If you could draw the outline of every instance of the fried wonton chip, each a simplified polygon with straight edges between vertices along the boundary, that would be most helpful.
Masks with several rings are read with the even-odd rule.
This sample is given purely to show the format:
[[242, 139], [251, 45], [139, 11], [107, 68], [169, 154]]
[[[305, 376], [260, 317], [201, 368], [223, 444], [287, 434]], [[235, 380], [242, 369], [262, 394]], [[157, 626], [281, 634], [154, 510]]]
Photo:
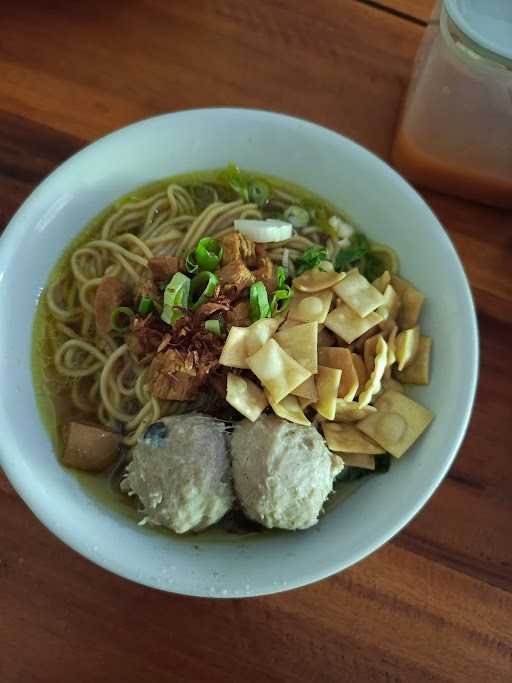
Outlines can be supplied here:
[[345, 453], [363, 453], [373, 455], [384, 453], [386, 451], [366, 436], [353, 425], [340, 423], [324, 422], [322, 426], [327, 444], [330, 450]]
[[408, 367], [414, 360], [417, 354], [419, 348], [420, 334], [420, 329], [418, 325], [414, 327], [403, 331], [396, 336], [395, 345], [395, 352], [398, 365], [398, 370], [401, 371]]
[[383, 335], [377, 334], [366, 339], [364, 344], [363, 357], [365, 365], [368, 375], [370, 375], [374, 368], [374, 361], [377, 351], [377, 345], [379, 338], [383, 338]]
[[373, 396], [379, 392], [381, 388], [381, 383], [387, 363], [387, 344], [381, 336], [377, 339], [376, 354], [374, 358], [374, 364], [372, 372], [363, 389], [359, 394], [358, 401], [361, 406], [367, 406], [371, 401]]
[[249, 367], [264, 386], [274, 403], [278, 403], [294, 389], [305, 381], [311, 374], [284, 351], [274, 339], [269, 339], [257, 352], [246, 359]]
[[388, 336], [387, 341], [388, 347], [386, 369], [384, 375], [384, 379], [390, 379], [391, 375], [391, 368], [396, 361], [396, 339], [398, 332], [398, 327], [395, 323], [393, 327]]
[[294, 279], [292, 284], [293, 284], [294, 289], [306, 292], [317, 292], [331, 288], [345, 278], [346, 274], [343, 272], [338, 273], [333, 270], [330, 271], [325, 269], [322, 270], [318, 267], [306, 271], [302, 274]]
[[401, 306], [397, 318], [397, 323], [401, 329], [406, 329], [414, 327], [418, 322], [422, 307], [425, 299], [424, 295], [413, 287], [409, 286], [401, 296]]
[[271, 338], [277, 329], [279, 322], [277, 318], [266, 318], [257, 321], [248, 327], [231, 327], [224, 345], [219, 361], [221, 365], [243, 369], [248, 369], [247, 357], [257, 351], [267, 340]]
[[344, 279], [333, 287], [335, 294], [339, 297], [354, 311], [363, 318], [376, 309], [384, 304], [384, 297], [364, 276], [360, 274], [357, 268], [354, 268], [349, 271]]
[[298, 397], [298, 400], [301, 407], [304, 410], [313, 403], [315, 402], [308, 398], [302, 397]]
[[353, 467], [357, 467], [374, 471], [376, 466], [375, 460], [375, 456], [363, 453], [344, 453], [342, 457], [343, 461], [346, 466]]
[[371, 283], [377, 290], [383, 294], [386, 288], [391, 282], [391, 277], [390, 272], [386, 270], [385, 272]]
[[311, 423], [305, 415], [297, 397], [288, 394], [280, 403], [274, 403], [268, 395], [269, 402], [275, 414], [280, 417], [294, 423], [306, 426], [309, 426]]
[[334, 420], [336, 422], [353, 423], [361, 420], [376, 411], [374, 407], [369, 405], [365, 406], [361, 406], [359, 403], [338, 398], [336, 402], [336, 410]]
[[223, 347], [219, 362], [220, 364], [225, 366], [244, 369], [248, 368], [245, 344], [247, 336], [247, 328], [232, 326], [229, 331], [228, 335]]
[[289, 315], [279, 329], [280, 331], [282, 330], [289, 329], [298, 325], [304, 324], [300, 321], [291, 319]]
[[352, 360], [352, 354], [348, 348], [334, 347], [328, 348], [320, 348], [318, 351], [318, 358], [320, 364], [327, 367], [340, 369], [342, 372], [338, 392], [338, 397], [351, 401], [354, 397], [357, 391], [359, 384], [358, 376]]
[[333, 420], [336, 412], [336, 402], [341, 376], [341, 370], [320, 365], [318, 368], [318, 372], [315, 377], [316, 386], [318, 394], [318, 400], [316, 404], [316, 409], [319, 414], [329, 420]]
[[355, 395], [357, 396], [360, 391], [364, 386], [368, 378], [368, 374], [363, 360], [361, 356], [357, 353], [351, 352], [352, 359], [353, 363], [358, 379], [358, 388]]
[[290, 301], [288, 317], [291, 320], [296, 320], [303, 323], [310, 322], [315, 322], [324, 323], [330, 308], [333, 296], [333, 292], [329, 289], [316, 293], [295, 292], [294, 295]]
[[298, 325], [288, 329], [281, 330], [275, 334], [274, 338], [287, 353], [303, 367], [307, 369], [310, 373], [315, 374], [318, 366], [317, 357], [318, 322], [311, 322]]
[[403, 394], [395, 391], [387, 391], [375, 401], [377, 412], [358, 423], [358, 428], [368, 436], [374, 440], [395, 457], [400, 458], [419, 437], [431, 422], [433, 415], [430, 411]]
[[268, 402], [263, 391], [252, 381], [229, 372], [227, 378], [227, 386], [226, 401], [240, 413], [253, 422], [257, 420], [263, 411], [267, 407]]
[[318, 399], [318, 393], [316, 387], [315, 381], [315, 377], [313, 375], [306, 380], [292, 391], [291, 394], [298, 397], [307, 399], [311, 402], [316, 402]]
[[326, 326], [344, 341], [349, 344], [366, 332], [382, 321], [382, 317], [376, 313], [372, 312], [363, 318], [361, 317], [345, 304], [342, 304], [329, 313], [325, 321]]
[[245, 346], [247, 356], [252, 355], [271, 338], [279, 327], [279, 320], [276, 318], [264, 318], [255, 322], [247, 328], [245, 328], [247, 332]]
[[395, 320], [398, 314], [401, 304], [399, 297], [393, 287], [389, 284], [384, 291], [383, 295], [384, 301], [382, 305], [378, 307], [377, 312], [382, 316], [384, 320], [390, 319]]
[[420, 338], [417, 353], [413, 361], [402, 371], [396, 371], [395, 376], [400, 383], [406, 383], [420, 385], [426, 385], [429, 383], [430, 365], [430, 359], [432, 344], [432, 338], [423, 336]]

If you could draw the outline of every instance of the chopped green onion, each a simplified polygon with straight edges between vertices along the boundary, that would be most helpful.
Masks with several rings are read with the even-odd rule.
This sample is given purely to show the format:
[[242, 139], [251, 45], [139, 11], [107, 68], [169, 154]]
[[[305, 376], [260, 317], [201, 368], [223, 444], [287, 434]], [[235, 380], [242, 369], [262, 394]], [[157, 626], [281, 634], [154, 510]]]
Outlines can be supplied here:
[[294, 205], [290, 205], [284, 212], [284, 219], [291, 223], [294, 228], [299, 229], [307, 226], [310, 220], [309, 214], [304, 208]]
[[172, 278], [166, 287], [164, 293], [164, 308], [160, 318], [169, 325], [185, 315], [182, 309], [187, 309], [191, 282], [189, 278], [178, 271]]
[[295, 260], [296, 274], [298, 276], [304, 272], [318, 266], [323, 261], [327, 259], [327, 251], [324, 247], [314, 246], [309, 248], [299, 257]]
[[[118, 307], [113, 310], [111, 317], [112, 329], [119, 333], [123, 333], [127, 332], [130, 328], [131, 319], [133, 318], [134, 312], [128, 307]], [[123, 317], [127, 320], [123, 325], [121, 321]]]
[[218, 241], [209, 237], [205, 237], [200, 239], [194, 251], [194, 258], [200, 270], [205, 271], [213, 271], [218, 268], [222, 259], [223, 249]]
[[212, 203], [218, 201], [218, 196], [216, 190], [211, 185], [205, 184], [198, 184], [188, 187], [189, 191], [193, 198], [195, 205], [199, 210], [203, 210]]
[[185, 263], [185, 268], [188, 273], [193, 274], [197, 273], [199, 267], [195, 260], [195, 257], [193, 252], [189, 252], [189, 253], [186, 258]]
[[272, 318], [273, 317], [280, 314], [287, 310], [290, 300], [293, 297], [294, 293], [292, 289], [289, 285], [284, 285], [284, 287], [279, 289], [275, 290], [271, 298], [270, 306]]
[[282, 266], [277, 266], [276, 273], [278, 285], [278, 289], [282, 288], [284, 287], [287, 275], [287, 269]]
[[213, 333], [217, 336], [222, 336], [222, 329], [220, 321], [216, 319], [206, 320], [204, 324], [205, 329], [209, 332]]
[[209, 298], [212, 297], [218, 284], [218, 279], [212, 272], [206, 271], [202, 271], [193, 278], [190, 284], [190, 306], [192, 310], [196, 310], [205, 303], [206, 303]]
[[362, 233], [356, 233], [352, 238], [350, 246], [344, 249], [340, 249], [336, 255], [334, 261], [334, 267], [337, 272], [340, 272], [349, 266], [354, 264], [367, 254], [369, 247], [368, 241]]
[[138, 309], [138, 313], [142, 315], [147, 315], [152, 310], [154, 301], [150, 297], [146, 296], [142, 296], [142, 297], [139, 303]]
[[248, 192], [249, 200], [257, 204], [260, 208], [265, 206], [268, 201], [270, 193], [269, 186], [264, 181], [258, 180], [254, 180], [249, 183], [248, 188]]
[[263, 282], [259, 281], [251, 285], [249, 301], [250, 305], [250, 316], [253, 321], [263, 318], [267, 318], [271, 316], [271, 309], [269, 304], [267, 291]]
[[248, 181], [247, 175], [241, 171], [237, 165], [232, 161], [226, 168], [225, 170], [220, 173], [219, 179], [234, 190], [243, 200], [247, 202], [249, 201]]

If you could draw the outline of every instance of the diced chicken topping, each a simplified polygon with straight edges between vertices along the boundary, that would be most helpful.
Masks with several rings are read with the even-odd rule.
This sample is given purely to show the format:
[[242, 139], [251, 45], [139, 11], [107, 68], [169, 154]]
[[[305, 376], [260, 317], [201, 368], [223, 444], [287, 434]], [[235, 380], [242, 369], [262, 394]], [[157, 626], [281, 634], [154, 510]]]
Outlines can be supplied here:
[[262, 281], [266, 288], [268, 293], [270, 294], [274, 292], [278, 285], [275, 267], [272, 261], [269, 257], [259, 259], [258, 264], [258, 268], [252, 272], [257, 282], [258, 281]]
[[223, 256], [222, 261], [222, 265], [227, 265], [234, 261], [241, 260], [250, 265], [255, 261], [256, 247], [254, 242], [244, 235], [238, 232], [234, 232], [225, 236], [222, 240]]
[[219, 270], [218, 275], [219, 281], [222, 286], [222, 292], [232, 300], [236, 300], [244, 290], [254, 283], [257, 280], [242, 260], [238, 260], [230, 263]]

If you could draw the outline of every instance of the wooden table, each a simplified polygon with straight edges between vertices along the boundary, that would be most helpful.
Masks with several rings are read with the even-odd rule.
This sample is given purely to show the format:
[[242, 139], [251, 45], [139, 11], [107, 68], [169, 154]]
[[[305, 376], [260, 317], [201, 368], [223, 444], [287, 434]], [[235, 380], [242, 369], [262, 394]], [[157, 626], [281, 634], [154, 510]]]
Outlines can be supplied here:
[[[0, 679], [1, 683], [131, 681], [237, 681], [374, 682], [471, 681], [478, 683], [512, 681], [512, 452], [507, 420], [511, 419], [512, 307], [512, 214], [425, 191], [423, 195], [451, 234], [467, 269], [478, 305], [482, 356], [478, 399], [468, 436], [448, 477], [421, 514], [391, 542], [356, 567], [305, 589], [261, 599], [220, 601], [179, 597], [138, 586], [105, 572], [71, 551], [40, 525], [0, 473]], [[302, 116], [347, 134], [387, 158], [400, 103], [433, 0], [314, 0], [178, 0], [72, 1], [4, 0], [0, 17], [0, 228], [46, 174], [86, 143], [122, 125], [153, 114], [191, 107], [226, 105], [269, 108]]]

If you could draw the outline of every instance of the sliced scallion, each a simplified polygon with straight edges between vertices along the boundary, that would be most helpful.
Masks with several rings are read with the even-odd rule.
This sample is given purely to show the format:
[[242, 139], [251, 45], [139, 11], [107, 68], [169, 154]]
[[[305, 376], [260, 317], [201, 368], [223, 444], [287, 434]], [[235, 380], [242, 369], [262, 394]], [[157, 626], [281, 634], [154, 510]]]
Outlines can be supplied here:
[[187, 256], [185, 262], [185, 268], [188, 273], [193, 274], [197, 273], [199, 269], [199, 267], [195, 260], [194, 252], [190, 252]]
[[251, 285], [249, 299], [249, 310], [251, 319], [254, 321], [258, 320], [262, 318], [267, 318], [271, 316], [271, 309], [269, 304], [267, 291], [263, 282], [259, 281]]
[[207, 331], [212, 333], [218, 336], [222, 336], [222, 327], [220, 321], [216, 319], [208, 320], [204, 321], [204, 326]]
[[194, 254], [195, 261], [199, 268], [199, 270], [212, 272], [218, 268], [222, 259], [223, 253], [223, 249], [218, 241], [209, 237], [205, 237], [200, 239], [195, 249]]
[[134, 313], [129, 307], [125, 307], [121, 306], [114, 309], [111, 316], [112, 328], [115, 331], [121, 334], [127, 332], [130, 328], [131, 319], [134, 317]]
[[271, 313], [272, 317], [280, 314], [287, 310], [290, 300], [293, 296], [294, 292], [290, 286], [285, 284], [282, 288], [275, 290], [272, 295], [270, 303]]
[[202, 271], [193, 278], [190, 284], [190, 306], [192, 310], [196, 310], [205, 303], [212, 297], [218, 284], [218, 279], [212, 272], [206, 271]]
[[138, 313], [142, 315], [146, 315], [150, 313], [153, 308], [153, 301], [150, 297], [146, 296], [142, 296], [139, 303], [138, 308]]
[[163, 321], [170, 325], [177, 320], [185, 315], [183, 309], [188, 308], [188, 303], [191, 283], [189, 278], [178, 271], [172, 278], [166, 287], [164, 293], [164, 306], [161, 318]]
[[283, 288], [284, 285], [286, 280], [287, 274], [287, 269], [282, 266], [278, 266], [276, 270], [276, 273], [278, 285], [278, 289]]

